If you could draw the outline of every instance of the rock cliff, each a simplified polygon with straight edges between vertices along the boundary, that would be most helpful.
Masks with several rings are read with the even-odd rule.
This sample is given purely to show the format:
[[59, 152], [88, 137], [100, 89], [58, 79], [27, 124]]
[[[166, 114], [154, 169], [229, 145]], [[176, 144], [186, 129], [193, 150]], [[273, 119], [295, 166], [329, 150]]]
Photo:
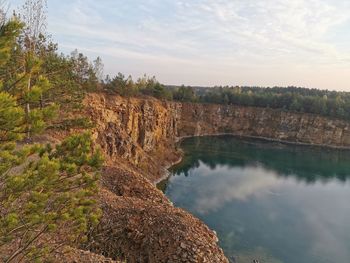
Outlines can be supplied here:
[[151, 181], [155, 181], [164, 175], [164, 168], [179, 159], [180, 155], [175, 149], [175, 139], [177, 135], [178, 126], [180, 115], [181, 117], [179, 104], [167, 102], [161, 102], [152, 98], [147, 99], [127, 98], [97, 94], [92, 94], [85, 100], [88, 106], [88, 114], [96, 124], [96, 128], [93, 135], [96, 141], [102, 148], [106, 154], [108, 164], [113, 165], [118, 161], [118, 165], [128, 168], [130, 164]]
[[180, 158], [180, 152], [176, 150], [175, 141], [180, 114], [178, 104], [158, 101], [154, 99], [128, 99], [94, 94], [85, 99], [88, 106], [88, 114], [96, 125], [93, 135], [97, 143], [103, 150], [107, 158], [107, 165], [102, 173], [98, 201], [103, 212], [103, 216], [99, 225], [90, 235], [89, 242], [82, 248], [114, 259], [125, 259], [130, 262], [228, 262], [221, 249], [217, 244], [218, 240], [216, 234], [200, 221], [182, 209], [173, 207], [165, 195], [152, 184], [164, 175], [167, 167]]
[[180, 121], [177, 126], [178, 136], [209, 135], [225, 133], [241, 136], [250, 136], [295, 143], [299, 143], [344, 148], [350, 148], [350, 123], [345, 121], [327, 118], [318, 115], [286, 112], [276, 109], [249, 107], [243, 107], [231, 105], [197, 104], [181, 104], [181, 109], [177, 110], [181, 112]]

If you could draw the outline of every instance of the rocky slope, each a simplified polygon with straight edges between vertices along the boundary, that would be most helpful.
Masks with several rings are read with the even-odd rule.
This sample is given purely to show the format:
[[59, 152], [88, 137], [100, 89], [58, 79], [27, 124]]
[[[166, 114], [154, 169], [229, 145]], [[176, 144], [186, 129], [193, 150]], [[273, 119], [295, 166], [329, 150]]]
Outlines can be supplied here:
[[179, 159], [180, 155], [175, 149], [175, 137], [177, 133], [180, 114], [179, 109], [179, 105], [167, 102], [161, 102], [151, 98], [147, 99], [125, 98], [100, 94], [92, 94], [86, 100], [86, 105], [88, 105], [88, 114], [96, 124], [96, 128], [93, 135], [96, 141], [102, 148], [106, 154], [108, 164], [113, 165], [117, 162], [119, 166], [129, 169], [130, 165], [135, 168], [148, 179], [155, 181], [164, 175], [164, 168]]
[[93, 135], [97, 144], [103, 149], [107, 159], [107, 166], [103, 172], [98, 200], [103, 211], [102, 223], [90, 235], [90, 243], [83, 248], [112, 259], [125, 258], [129, 262], [228, 262], [218, 245], [216, 235], [200, 221], [181, 209], [174, 208], [167, 198], [152, 184], [164, 176], [167, 167], [178, 160], [182, 153], [176, 148], [176, 142], [180, 137], [222, 134], [232, 134], [240, 136], [251, 136], [297, 143], [317, 144], [326, 146], [350, 148], [350, 123], [340, 120], [334, 120], [310, 114], [300, 114], [262, 108], [168, 102], [164, 102], [151, 98], [125, 98], [103, 94], [90, 94], [85, 101], [88, 106], [88, 114], [96, 124]]
[[166, 167], [179, 159], [180, 153], [175, 148], [175, 136], [177, 128], [178, 105], [150, 99], [142, 100], [133, 98], [129, 99], [94, 94], [87, 98], [88, 113], [94, 121], [96, 125], [93, 136], [104, 152], [107, 158], [107, 165], [102, 174], [98, 199], [103, 215], [100, 225], [90, 234], [89, 243], [82, 248], [113, 259], [124, 259], [128, 262], [228, 262], [222, 251], [217, 244], [218, 240], [216, 234], [200, 221], [182, 209], [173, 207], [170, 201], [152, 184], [164, 175]]
[[228, 262], [218, 245], [215, 233], [199, 220], [181, 209], [173, 207], [166, 197], [151, 184], [148, 180], [140, 178], [140, 175], [129, 173], [118, 168], [105, 168], [103, 178], [102, 187], [99, 194], [99, 202], [104, 214], [98, 227], [90, 236], [91, 243], [85, 248], [99, 254], [102, 254], [110, 258], [125, 258], [127, 262]]

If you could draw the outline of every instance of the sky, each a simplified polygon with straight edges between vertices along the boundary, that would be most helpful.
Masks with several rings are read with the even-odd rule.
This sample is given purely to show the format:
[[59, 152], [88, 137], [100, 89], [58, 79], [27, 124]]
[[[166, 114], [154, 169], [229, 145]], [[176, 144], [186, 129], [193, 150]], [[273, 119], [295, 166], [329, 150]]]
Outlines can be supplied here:
[[[209, 86], [220, 85], [276, 86], [299, 86], [324, 89], [350, 91], [350, 0], [182, 0], [48, 0], [48, 31], [59, 44], [60, 51], [68, 54], [76, 48], [92, 59], [99, 56], [103, 59], [106, 74], [114, 75], [119, 72], [136, 77], [146, 74], [157, 77], [159, 81], [165, 84], [177, 84]], [[20, 6], [25, 0], [10, 0], [11, 9]]]

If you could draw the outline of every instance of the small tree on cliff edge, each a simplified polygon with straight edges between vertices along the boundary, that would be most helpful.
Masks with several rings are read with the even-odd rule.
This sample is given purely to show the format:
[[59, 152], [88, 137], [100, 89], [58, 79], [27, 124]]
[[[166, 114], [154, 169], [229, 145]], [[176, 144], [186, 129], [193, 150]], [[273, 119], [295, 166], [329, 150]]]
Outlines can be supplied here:
[[[41, 0], [27, 0], [24, 5], [23, 10], [23, 16], [13, 18], [17, 20], [25, 21], [21, 25], [21, 30], [11, 45], [7, 45], [9, 59], [5, 63], [1, 63], [0, 72], [3, 82], [3, 90], [14, 96], [19, 105], [23, 107], [25, 111], [24, 126], [24, 131], [28, 138], [34, 133], [44, 130], [46, 122], [54, 118], [58, 109], [57, 104], [53, 103], [46, 104], [43, 99], [44, 94], [50, 90], [51, 86], [42, 69], [43, 61], [39, 56], [39, 47], [45, 36], [44, 30], [46, 26], [45, 7], [45, 1]], [[3, 32], [2, 38], [6, 37]]]

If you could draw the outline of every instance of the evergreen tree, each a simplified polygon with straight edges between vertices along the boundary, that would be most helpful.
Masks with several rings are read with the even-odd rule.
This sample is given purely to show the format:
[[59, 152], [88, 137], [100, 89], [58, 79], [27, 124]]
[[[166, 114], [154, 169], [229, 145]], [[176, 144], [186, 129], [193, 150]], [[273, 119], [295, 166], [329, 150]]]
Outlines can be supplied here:
[[18, 29], [18, 17], [13, 17], [13, 22], [8, 23], [1, 35], [2, 41], [6, 47], [7, 51], [2, 53], [7, 55], [10, 58], [0, 63], [0, 72], [3, 82], [3, 90], [11, 94], [16, 98], [18, 105], [20, 105], [25, 109], [24, 127], [24, 131], [27, 135], [27, 139], [33, 134], [44, 130], [45, 126], [51, 118], [53, 119], [58, 108], [55, 103], [44, 104], [43, 95], [47, 93], [51, 86], [47, 78], [43, 73], [42, 67], [43, 61], [38, 55], [38, 44], [42, 34], [41, 32], [43, 15], [42, 5], [38, 4], [40, 1], [26, 1], [24, 10], [26, 11], [23, 17], [30, 24], [23, 27], [24, 23], [20, 24], [21, 30], [18, 36], [19, 29], [15, 30], [16, 34], [9, 43], [6, 39], [6, 34], [13, 34], [10, 32], [6, 32], [6, 27], [14, 27], [15, 24]]

